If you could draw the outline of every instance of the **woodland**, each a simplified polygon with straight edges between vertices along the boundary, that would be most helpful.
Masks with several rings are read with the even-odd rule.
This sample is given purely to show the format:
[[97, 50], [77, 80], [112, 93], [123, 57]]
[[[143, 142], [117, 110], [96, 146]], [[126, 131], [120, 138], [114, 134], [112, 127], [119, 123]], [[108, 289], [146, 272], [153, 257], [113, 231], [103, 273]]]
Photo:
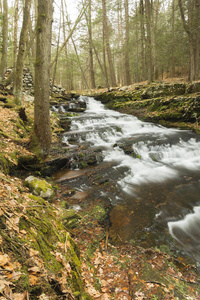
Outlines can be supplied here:
[[[69, 130], [71, 119], [86, 109], [84, 104], [76, 110], [64, 114], [50, 111], [50, 106], [63, 104], [69, 107], [72, 100], [76, 101], [80, 95], [92, 96], [106, 104], [109, 108], [135, 115], [144, 120], [155, 122], [165, 126], [191, 130], [196, 133], [200, 132], [199, 121], [200, 115], [199, 98], [200, 0], [100, 0], [77, 0], [75, 11], [67, 0], [0, 0], [0, 192], [0, 300], [59, 299], [81, 300], [100, 299], [128, 299], [200, 299], [199, 279], [199, 270], [194, 262], [174, 251], [164, 244], [159, 247], [144, 247], [135, 241], [116, 244], [112, 242], [108, 219], [111, 207], [92, 196], [92, 192], [82, 192], [57, 180], [53, 175], [64, 164], [69, 178], [75, 178], [71, 163], [73, 161], [79, 165], [80, 185], [83, 176], [90, 182], [91, 190], [98, 191], [100, 185], [113, 192], [113, 182], [105, 178], [104, 169], [98, 164], [102, 159], [101, 154], [79, 145], [71, 150], [64, 148], [61, 139], [63, 132]], [[33, 78], [34, 92], [28, 93], [24, 90], [23, 75], [25, 70], [29, 70]], [[81, 211], [74, 210], [77, 204], [83, 206]], [[55, 86], [59, 91], [64, 90], [59, 95], [55, 93]]]

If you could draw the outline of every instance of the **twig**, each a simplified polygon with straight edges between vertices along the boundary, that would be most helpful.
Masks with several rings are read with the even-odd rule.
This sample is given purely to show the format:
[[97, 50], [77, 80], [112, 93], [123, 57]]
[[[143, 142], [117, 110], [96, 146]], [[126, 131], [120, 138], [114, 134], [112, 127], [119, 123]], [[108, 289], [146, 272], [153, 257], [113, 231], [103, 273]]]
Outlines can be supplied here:
[[119, 235], [118, 233], [117, 235], [121, 242], [122, 242], [122, 240], [120, 236]]
[[150, 283], [159, 285], [165, 287], [166, 287], [166, 285], [160, 282], [154, 281], [146, 281], [146, 283]]
[[5, 272], [13, 273], [12, 272], [14, 271], [6, 269], [2, 269], [1, 271], [0, 269], [0, 273]]
[[105, 248], [107, 251], [108, 243], [108, 234], [109, 236], [108, 231], [107, 229], [106, 238], [105, 244]]

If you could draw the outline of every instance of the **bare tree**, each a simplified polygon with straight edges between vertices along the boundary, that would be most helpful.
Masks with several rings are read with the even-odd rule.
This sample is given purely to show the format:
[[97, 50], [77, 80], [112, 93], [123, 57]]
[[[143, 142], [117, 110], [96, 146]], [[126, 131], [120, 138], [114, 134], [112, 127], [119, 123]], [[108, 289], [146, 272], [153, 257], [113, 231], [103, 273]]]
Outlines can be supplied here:
[[49, 86], [50, 76], [50, 70], [51, 48], [52, 25], [53, 13], [53, 0], [38, 0], [38, 16], [36, 41], [36, 52], [35, 75], [35, 94], [34, 117], [34, 131], [38, 153], [37, 153], [40, 157], [45, 158], [48, 154], [50, 149], [51, 141], [51, 134], [50, 115], [49, 106], [50, 90]]
[[147, 36], [146, 39], [146, 50], [147, 68], [147, 80], [151, 82], [153, 79], [152, 62], [152, 50], [151, 33], [151, 7], [150, 2], [149, 0], [145, 0], [145, 4], [146, 18]]
[[92, 0], [89, 0], [88, 13], [88, 27], [89, 43], [89, 64], [90, 72], [91, 86], [94, 90], [95, 86], [95, 79], [94, 68], [93, 55], [93, 51], [92, 34], [92, 29], [91, 12]]
[[126, 85], [130, 85], [131, 83], [130, 73], [130, 69], [129, 52], [130, 52], [129, 45], [129, 4], [128, 0], [125, 0], [124, 4], [125, 10], [125, 51], [125, 71], [126, 81]]
[[199, 77], [199, 65], [200, 43], [200, 0], [189, 0], [185, 3], [187, 3], [187, 17], [185, 16], [185, 12], [183, 6], [182, 0], [179, 0], [179, 6], [181, 14], [181, 16], [184, 28], [188, 35], [189, 41], [190, 62], [189, 69], [189, 80], [197, 80]]
[[3, 39], [2, 50], [2, 54], [0, 66], [0, 83], [3, 80], [5, 72], [6, 72], [7, 64], [7, 57], [8, 39], [8, 7], [7, 0], [3, 0]]
[[15, 0], [15, 5], [14, 9], [15, 7], [14, 22], [14, 50], [13, 55], [14, 65], [14, 69], [16, 68], [17, 54], [18, 45], [17, 32], [18, 28], [19, 8], [19, 0]]
[[15, 71], [14, 82], [14, 90], [15, 102], [18, 106], [22, 104], [23, 86], [23, 75], [24, 61], [26, 45], [28, 33], [28, 29], [30, 18], [30, 14], [31, 0], [25, 0], [25, 3], [23, 15], [23, 20], [22, 27], [20, 35], [19, 48], [17, 58], [16, 67], [14, 73]]
[[102, 0], [102, 4], [103, 20], [103, 30], [105, 41], [105, 46], [107, 54], [108, 61], [110, 73], [111, 81], [112, 86], [116, 86], [116, 81], [114, 69], [112, 58], [110, 45], [109, 38], [108, 28], [107, 19], [107, 13], [106, 4], [106, 0]]

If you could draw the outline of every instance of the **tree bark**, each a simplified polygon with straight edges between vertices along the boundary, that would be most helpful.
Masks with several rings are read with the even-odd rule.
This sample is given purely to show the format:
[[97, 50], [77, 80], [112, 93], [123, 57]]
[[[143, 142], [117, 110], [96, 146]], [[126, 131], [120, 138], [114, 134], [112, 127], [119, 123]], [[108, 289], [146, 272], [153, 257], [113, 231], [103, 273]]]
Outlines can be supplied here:
[[3, 79], [7, 68], [7, 57], [8, 39], [8, 7], [7, 0], [3, 0], [3, 39], [2, 50], [2, 54], [0, 68], [0, 81], [1, 83]]
[[23, 86], [23, 75], [24, 61], [26, 44], [28, 33], [28, 29], [30, 17], [30, 14], [31, 0], [26, 0], [25, 3], [23, 15], [23, 22], [21, 31], [20, 35], [19, 48], [17, 58], [16, 67], [14, 73], [15, 71], [14, 82], [14, 92], [15, 102], [18, 106], [22, 104]]
[[34, 117], [34, 131], [38, 153], [37, 153], [40, 157], [45, 158], [48, 154], [50, 150], [51, 140], [51, 136], [50, 113], [49, 107], [50, 87], [49, 88], [50, 80], [50, 70], [51, 48], [52, 25], [53, 13], [53, 0], [38, 0], [38, 14], [36, 46], [36, 52], [35, 75], [35, 94]]
[[103, 29], [105, 40], [105, 46], [107, 54], [108, 61], [110, 73], [111, 81], [112, 86], [116, 86], [116, 81], [114, 69], [112, 58], [110, 46], [109, 39], [108, 29], [107, 20], [106, 0], [102, 0], [102, 4], [103, 18]]
[[147, 34], [146, 41], [146, 49], [147, 67], [147, 79], [150, 83], [153, 79], [152, 64], [152, 52], [151, 35], [151, 11], [150, 2], [149, 0], [145, 0], [145, 4], [146, 18]]
[[129, 7], [128, 0], [125, 0], [124, 4], [125, 10], [125, 71], [126, 81], [126, 85], [130, 85], [131, 84], [130, 71], [129, 50], [130, 52], [129, 45]]
[[189, 55], [190, 53], [189, 74], [188, 79], [192, 81], [194, 80], [198, 80], [199, 76], [199, 64], [200, 44], [200, 35], [199, 31], [200, 25], [200, 0], [188, 0], [188, 5], [187, 10], [188, 8], [188, 14], [186, 19], [184, 9], [183, 7], [182, 0], [179, 0], [179, 5], [181, 16], [182, 22], [185, 30], [188, 35], [189, 43]]
[[153, 45], [154, 67], [154, 76], [153, 76], [155, 80], [158, 80], [159, 76], [158, 61], [157, 39], [157, 35], [158, 19], [158, 15], [159, 7], [160, 5], [159, 0], [155, 0], [154, 4], [153, 15], [154, 24], [153, 25]]
[[145, 61], [145, 35], [144, 18], [144, 4], [143, 0], [140, 0], [140, 10], [139, 8], [140, 16], [140, 25], [141, 41], [141, 53], [142, 69], [142, 81], [146, 79], [146, 69], [145, 64], [146, 66]]
[[17, 55], [18, 42], [17, 35], [18, 25], [19, 11], [19, 0], [15, 0], [15, 8], [14, 23], [14, 48], [13, 57], [14, 63], [13, 67], [14, 65], [14, 71], [16, 67]]
[[171, 56], [172, 54], [171, 59], [171, 65], [172, 73], [172, 77], [175, 77], [175, 0], [172, 0], [172, 45], [171, 49], [172, 51]]
[[95, 75], [94, 70], [93, 53], [92, 33], [92, 29], [91, 12], [92, 0], [89, 0], [88, 13], [88, 27], [89, 43], [89, 61], [90, 75], [91, 85], [92, 89], [94, 89], [96, 85], [95, 84]]

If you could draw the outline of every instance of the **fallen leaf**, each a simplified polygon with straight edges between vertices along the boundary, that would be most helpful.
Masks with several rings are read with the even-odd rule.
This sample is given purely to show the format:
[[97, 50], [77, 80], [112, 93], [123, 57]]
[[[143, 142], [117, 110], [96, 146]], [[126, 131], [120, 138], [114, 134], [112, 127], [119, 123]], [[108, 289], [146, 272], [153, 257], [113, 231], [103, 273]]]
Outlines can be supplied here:
[[28, 272], [35, 273], [40, 273], [41, 271], [41, 269], [39, 267], [35, 266], [30, 268], [29, 267]]
[[29, 278], [30, 285], [35, 285], [37, 283], [38, 279], [38, 277], [34, 275], [31, 275], [30, 273]]
[[9, 261], [8, 257], [5, 255], [0, 255], [0, 266], [2, 266], [6, 265]]

